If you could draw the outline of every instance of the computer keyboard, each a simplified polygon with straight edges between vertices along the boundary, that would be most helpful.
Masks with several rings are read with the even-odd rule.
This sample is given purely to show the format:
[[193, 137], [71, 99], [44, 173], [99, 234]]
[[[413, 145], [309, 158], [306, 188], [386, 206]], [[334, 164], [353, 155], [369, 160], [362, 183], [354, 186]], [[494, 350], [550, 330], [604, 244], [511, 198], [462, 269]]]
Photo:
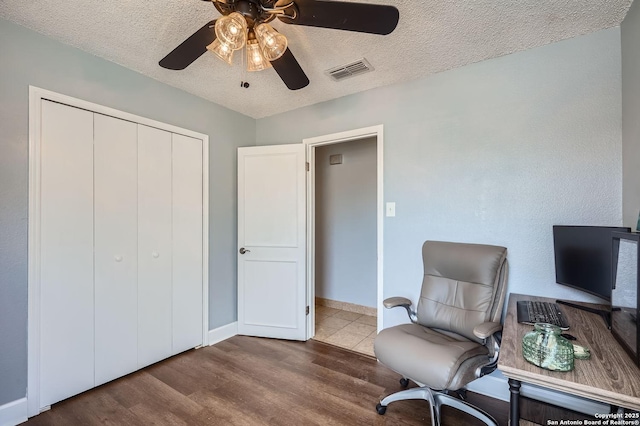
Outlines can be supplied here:
[[564, 330], [569, 329], [569, 324], [559, 307], [556, 303], [549, 302], [529, 301], [517, 301], [517, 310], [518, 322], [531, 324], [540, 323], [547, 323], [555, 325]]

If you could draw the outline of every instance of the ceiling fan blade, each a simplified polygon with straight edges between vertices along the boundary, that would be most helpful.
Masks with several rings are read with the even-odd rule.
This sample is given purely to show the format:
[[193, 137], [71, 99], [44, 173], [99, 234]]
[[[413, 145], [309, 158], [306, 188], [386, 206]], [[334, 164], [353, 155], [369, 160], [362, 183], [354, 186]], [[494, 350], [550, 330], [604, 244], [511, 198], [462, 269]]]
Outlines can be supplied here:
[[206, 24], [183, 42], [161, 60], [158, 64], [162, 67], [173, 70], [183, 70], [207, 51], [206, 47], [214, 41], [216, 37], [214, 26], [216, 21], [214, 20]]
[[305, 87], [309, 84], [309, 80], [305, 73], [302, 69], [291, 51], [287, 48], [283, 56], [271, 62], [273, 67], [287, 87], [291, 90], [297, 90]]
[[399, 19], [399, 10], [393, 6], [359, 3], [317, 0], [294, 0], [297, 8], [297, 16], [279, 15], [280, 21], [291, 24], [327, 28], [384, 35], [391, 33], [397, 26]]

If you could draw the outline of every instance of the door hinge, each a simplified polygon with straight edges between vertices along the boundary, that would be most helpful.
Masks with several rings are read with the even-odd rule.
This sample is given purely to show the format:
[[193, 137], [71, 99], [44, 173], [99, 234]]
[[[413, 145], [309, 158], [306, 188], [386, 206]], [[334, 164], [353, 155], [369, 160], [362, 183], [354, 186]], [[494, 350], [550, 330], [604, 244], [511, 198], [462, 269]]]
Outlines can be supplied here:
[[309, 162], [306, 162], [306, 171], [309, 171], [310, 170], [310, 166]]
[[306, 306], [306, 315], [309, 315], [310, 311], [310, 310], [309, 306]]

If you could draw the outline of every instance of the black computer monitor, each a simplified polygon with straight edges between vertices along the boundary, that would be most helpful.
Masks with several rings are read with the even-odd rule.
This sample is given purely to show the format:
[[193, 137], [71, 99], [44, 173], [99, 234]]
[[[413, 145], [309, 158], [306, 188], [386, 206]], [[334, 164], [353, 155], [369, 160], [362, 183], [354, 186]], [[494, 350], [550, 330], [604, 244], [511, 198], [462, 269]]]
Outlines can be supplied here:
[[597, 296], [608, 301], [611, 301], [612, 283], [612, 231], [630, 232], [630, 228], [620, 227], [588, 226], [567, 226], [555, 225], [553, 231], [555, 260], [556, 282]]

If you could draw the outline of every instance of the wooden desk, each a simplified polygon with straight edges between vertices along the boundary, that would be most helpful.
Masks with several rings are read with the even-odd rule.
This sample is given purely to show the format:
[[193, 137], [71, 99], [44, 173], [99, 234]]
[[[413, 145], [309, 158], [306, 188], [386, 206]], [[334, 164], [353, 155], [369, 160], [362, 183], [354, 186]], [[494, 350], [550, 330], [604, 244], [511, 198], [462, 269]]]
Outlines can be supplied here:
[[[568, 320], [571, 328], [566, 332], [578, 338], [574, 343], [590, 348], [591, 356], [590, 360], [575, 360], [575, 369], [569, 372], [556, 372], [543, 369], [526, 361], [522, 354], [522, 338], [533, 326], [517, 323], [516, 302], [520, 300], [535, 300], [555, 302], [555, 300], [518, 294], [510, 294], [506, 317], [504, 322], [503, 335], [498, 364], [498, 368], [509, 379], [510, 391], [510, 425], [517, 425], [519, 418], [519, 390], [521, 382], [529, 383], [621, 407], [640, 411], [640, 370], [614, 338], [600, 316], [563, 305], [559, 306]], [[601, 307], [584, 303], [585, 306]]]

